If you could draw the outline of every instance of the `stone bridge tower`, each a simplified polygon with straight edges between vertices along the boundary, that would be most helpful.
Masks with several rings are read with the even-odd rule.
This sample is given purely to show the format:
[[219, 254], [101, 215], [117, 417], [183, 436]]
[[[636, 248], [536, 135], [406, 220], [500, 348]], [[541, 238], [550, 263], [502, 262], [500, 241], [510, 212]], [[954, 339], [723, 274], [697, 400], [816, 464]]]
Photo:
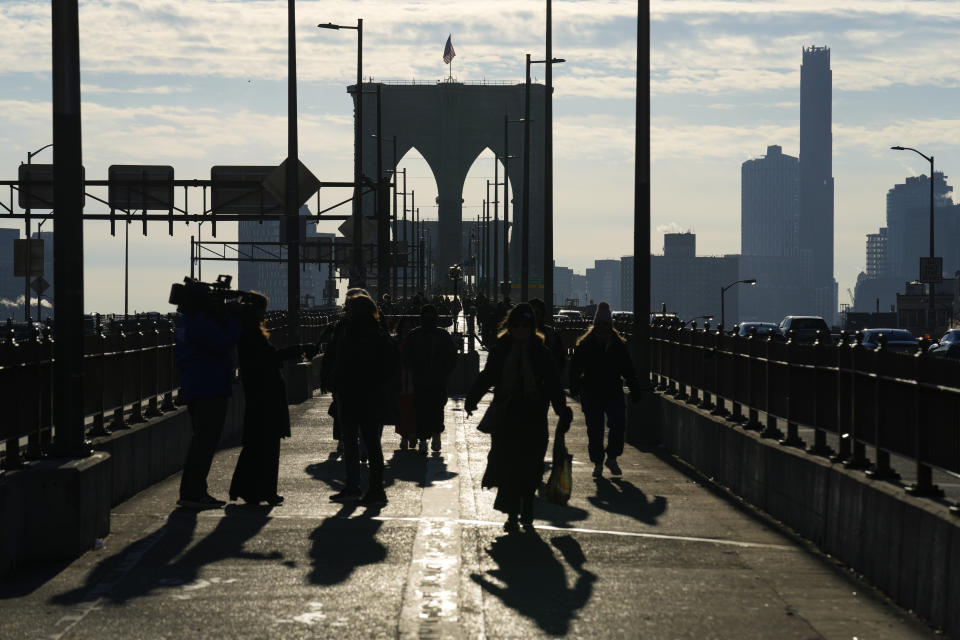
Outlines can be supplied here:
[[[391, 137], [396, 136], [398, 163], [409, 150], [416, 148], [431, 167], [437, 184], [439, 237], [433, 239], [433, 251], [441, 278], [445, 277], [446, 268], [467, 258], [462, 254], [462, 192], [467, 174], [478, 156], [487, 148], [499, 157], [512, 156], [507, 169], [513, 200], [510, 207], [510, 271], [512, 283], [520, 282], [520, 232], [524, 213], [522, 205], [523, 181], [523, 123], [508, 124], [508, 149], [504, 149], [504, 116], [511, 120], [523, 119], [525, 85], [467, 84], [443, 81], [429, 84], [401, 84], [363, 83], [363, 112], [362, 135], [364, 176], [376, 177], [377, 87], [381, 92], [382, 160], [383, 178], [389, 178], [394, 167]], [[531, 281], [542, 277], [543, 246], [544, 130], [543, 122], [545, 87], [540, 83], [531, 86], [530, 159], [530, 225], [529, 260]], [[374, 193], [363, 196], [362, 207], [365, 215], [373, 215], [375, 210]], [[348, 90], [356, 103], [357, 95], [353, 84]]]

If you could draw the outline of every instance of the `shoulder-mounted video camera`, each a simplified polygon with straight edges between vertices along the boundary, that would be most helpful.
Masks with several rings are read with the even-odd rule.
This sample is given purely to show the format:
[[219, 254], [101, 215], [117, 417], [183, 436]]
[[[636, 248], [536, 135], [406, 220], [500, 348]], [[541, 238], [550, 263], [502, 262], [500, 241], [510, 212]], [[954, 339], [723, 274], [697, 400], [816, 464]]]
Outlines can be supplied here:
[[232, 275], [220, 274], [214, 283], [206, 283], [190, 277], [185, 277], [183, 283], [174, 283], [171, 288], [169, 299], [169, 303], [177, 306], [181, 312], [191, 312], [204, 311], [212, 313], [221, 313], [226, 312], [226, 303], [234, 301], [244, 304], [248, 302], [249, 292], [231, 289]]

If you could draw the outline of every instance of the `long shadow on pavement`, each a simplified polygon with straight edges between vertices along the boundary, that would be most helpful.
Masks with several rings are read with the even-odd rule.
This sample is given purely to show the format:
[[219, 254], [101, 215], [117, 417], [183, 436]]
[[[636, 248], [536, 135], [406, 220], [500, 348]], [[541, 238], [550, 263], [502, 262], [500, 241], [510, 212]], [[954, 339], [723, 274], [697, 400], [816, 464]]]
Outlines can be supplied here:
[[[178, 508], [170, 514], [165, 525], [151, 534], [131, 543], [118, 553], [100, 562], [88, 576], [82, 587], [51, 597], [51, 603], [68, 605], [103, 598], [112, 603], [119, 604], [150, 594], [154, 589], [187, 586], [195, 583], [202, 567], [229, 558], [276, 561], [283, 557], [280, 552], [258, 553], [244, 551], [244, 544], [256, 535], [269, 520], [270, 507], [228, 505], [213, 531], [184, 553], [195, 536], [197, 524], [197, 512]], [[138, 567], [145, 570], [133, 571]]]
[[596, 495], [588, 497], [588, 501], [597, 508], [613, 513], [628, 516], [648, 525], [655, 526], [659, 517], [667, 511], [667, 499], [662, 496], [655, 496], [651, 502], [644, 492], [628, 481], [621, 478], [615, 478], [611, 480], [604, 478], [595, 479], [597, 490]]
[[373, 564], [383, 561], [387, 555], [387, 548], [375, 538], [383, 522], [374, 518], [380, 513], [380, 508], [368, 508], [358, 517], [350, 517], [358, 507], [353, 504], [346, 504], [336, 515], [326, 518], [309, 536], [312, 543], [310, 553], [312, 569], [308, 577], [311, 583], [321, 585], [333, 585], [347, 580], [356, 568], [365, 565]]
[[569, 631], [570, 623], [578, 611], [589, 602], [597, 576], [584, 568], [585, 556], [578, 542], [570, 534], [553, 538], [552, 545], [557, 548], [576, 575], [573, 587], [568, 586], [566, 567], [557, 558], [550, 546], [537, 534], [514, 534], [499, 537], [486, 551], [499, 567], [484, 574], [471, 574], [471, 578], [485, 590], [522, 615], [532, 620], [545, 632], [554, 636], [565, 636]]

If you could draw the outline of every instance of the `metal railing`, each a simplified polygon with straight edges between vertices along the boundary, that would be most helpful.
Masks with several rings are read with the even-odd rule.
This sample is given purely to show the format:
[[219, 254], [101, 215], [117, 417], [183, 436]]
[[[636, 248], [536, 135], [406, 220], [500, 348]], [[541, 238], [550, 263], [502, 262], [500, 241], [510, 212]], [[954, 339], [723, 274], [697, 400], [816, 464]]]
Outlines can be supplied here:
[[[97, 316], [84, 338], [84, 381], [82, 385], [86, 432], [89, 437], [104, 436], [175, 409], [179, 401], [179, 373], [176, 367], [174, 349], [176, 328], [174, 315], [143, 314], [104, 322], [102, 316]], [[17, 340], [9, 323], [7, 330], [0, 334], [0, 404], [5, 412], [0, 423], [0, 451], [5, 469], [22, 467], [23, 460], [40, 459], [48, 453], [53, 437], [53, 346], [55, 338], [48, 327], [42, 331], [35, 330], [25, 339]], [[329, 328], [339, 316], [334, 312], [304, 312], [301, 316], [301, 342], [323, 343]], [[277, 346], [286, 346], [286, 312], [271, 312], [268, 318], [271, 340]]]
[[[932, 481], [932, 468], [960, 474], [960, 362], [930, 355], [922, 342], [914, 354], [887, 350], [883, 340], [877, 350], [862, 346], [859, 335], [842, 334], [837, 341], [826, 332], [810, 343], [730, 335], [713, 330], [655, 326], [650, 328], [650, 377], [655, 389], [700, 406], [788, 446], [807, 447], [799, 435], [799, 426], [812, 427], [814, 440], [807, 452], [828, 457], [849, 467], [864, 469], [875, 478], [896, 479], [899, 475], [890, 467], [890, 454], [906, 457], [916, 465], [916, 483], [907, 488], [913, 495], [942, 496]], [[838, 451], [827, 446], [827, 433], [838, 436]], [[866, 458], [866, 446], [873, 447], [876, 453], [873, 463]]]

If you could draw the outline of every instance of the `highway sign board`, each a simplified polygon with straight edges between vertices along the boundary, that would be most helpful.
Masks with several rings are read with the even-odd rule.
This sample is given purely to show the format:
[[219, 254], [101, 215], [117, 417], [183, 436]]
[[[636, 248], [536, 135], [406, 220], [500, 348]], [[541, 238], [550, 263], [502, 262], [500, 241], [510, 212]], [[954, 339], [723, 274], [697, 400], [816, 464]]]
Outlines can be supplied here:
[[[44, 241], [41, 239], [32, 239], [30, 242], [30, 277], [44, 275]], [[27, 243], [26, 239], [14, 239], [13, 256], [14, 254], [14, 277], [26, 277], [26, 247]]]
[[281, 200], [277, 200], [264, 186], [264, 180], [272, 174], [278, 167], [272, 166], [215, 166], [211, 168], [211, 200], [213, 214], [248, 215], [278, 214], [284, 212]]
[[111, 165], [108, 169], [108, 201], [111, 209], [134, 210], [172, 210], [174, 206], [174, 170], [172, 166], [154, 165]]
[[919, 281], [927, 283], [941, 283], [943, 279], [943, 257], [920, 257], [920, 276]]

